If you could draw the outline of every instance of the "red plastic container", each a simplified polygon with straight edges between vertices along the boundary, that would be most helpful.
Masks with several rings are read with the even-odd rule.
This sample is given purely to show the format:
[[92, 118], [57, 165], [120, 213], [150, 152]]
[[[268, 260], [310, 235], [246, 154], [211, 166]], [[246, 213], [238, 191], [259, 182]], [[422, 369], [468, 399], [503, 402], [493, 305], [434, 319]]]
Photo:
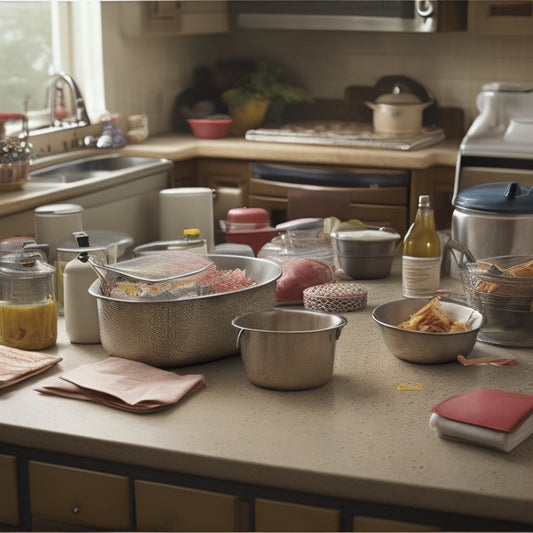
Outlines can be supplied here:
[[198, 138], [213, 139], [225, 137], [227, 135], [229, 126], [233, 121], [233, 119], [229, 118], [227, 119], [188, 119], [187, 121], [194, 136]]

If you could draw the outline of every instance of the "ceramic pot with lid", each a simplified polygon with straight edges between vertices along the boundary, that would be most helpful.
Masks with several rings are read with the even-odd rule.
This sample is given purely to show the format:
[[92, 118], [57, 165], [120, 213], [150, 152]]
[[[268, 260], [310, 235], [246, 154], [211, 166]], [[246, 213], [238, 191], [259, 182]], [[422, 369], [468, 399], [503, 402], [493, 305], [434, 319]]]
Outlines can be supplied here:
[[516, 181], [491, 183], [472, 186], [458, 193], [455, 200], [451, 226], [451, 237], [467, 248], [477, 258], [511, 255], [525, 255], [533, 253], [533, 187], [521, 185]]
[[390, 136], [397, 135], [401, 136], [418, 135], [422, 130], [423, 111], [435, 101], [431, 100], [422, 102], [415, 94], [403, 91], [399, 84], [393, 88], [391, 93], [385, 94], [380, 96], [373, 102], [366, 102], [366, 105], [373, 110], [373, 124], [374, 132], [380, 134]]

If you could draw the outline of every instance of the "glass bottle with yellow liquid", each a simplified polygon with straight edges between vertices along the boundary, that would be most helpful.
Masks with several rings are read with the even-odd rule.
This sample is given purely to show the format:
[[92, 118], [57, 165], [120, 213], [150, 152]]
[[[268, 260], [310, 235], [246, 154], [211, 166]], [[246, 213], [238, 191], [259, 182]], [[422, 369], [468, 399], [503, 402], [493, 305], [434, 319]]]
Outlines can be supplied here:
[[404, 297], [418, 297], [431, 296], [439, 288], [440, 278], [440, 240], [435, 225], [434, 212], [430, 204], [430, 197], [422, 194], [419, 198], [418, 208], [415, 219], [408, 231], [403, 242], [402, 271], [402, 289]]

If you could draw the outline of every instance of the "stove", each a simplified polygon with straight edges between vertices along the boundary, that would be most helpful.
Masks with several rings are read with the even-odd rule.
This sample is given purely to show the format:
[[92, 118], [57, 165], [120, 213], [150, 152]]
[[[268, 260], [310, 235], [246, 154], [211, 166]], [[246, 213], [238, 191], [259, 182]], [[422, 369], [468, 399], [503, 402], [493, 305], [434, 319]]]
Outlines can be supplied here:
[[341, 121], [308, 121], [284, 125], [278, 129], [267, 129], [267, 128], [248, 130], [245, 135], [246, 140], [268, 142], [337, 146], [344, 146], [400, 150], [410, 150], [425, 147], [442, 141], [445, 137], [444, 131], [439, 128], [423, 128], [420, 134], [414, 136], [394, 137], [386, 136], [374, 133], [371, 123]]

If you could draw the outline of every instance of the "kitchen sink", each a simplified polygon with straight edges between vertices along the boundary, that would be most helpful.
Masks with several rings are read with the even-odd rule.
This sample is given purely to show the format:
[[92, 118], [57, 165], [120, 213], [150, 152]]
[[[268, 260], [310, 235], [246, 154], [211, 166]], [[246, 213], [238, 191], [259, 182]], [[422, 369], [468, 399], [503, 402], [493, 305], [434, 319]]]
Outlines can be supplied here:
[[115, 154], [106, 154], [69, 161], [33, 171], [29, 173], [29, 180], [34, 182], [61, 183], [70, 183], [93, 178], [112, 178], [121, 176], [135, 179], [145, 174], [170, 168], [172, 164], [169, 160], [156, 158], [133, 156], [122, 156]]

